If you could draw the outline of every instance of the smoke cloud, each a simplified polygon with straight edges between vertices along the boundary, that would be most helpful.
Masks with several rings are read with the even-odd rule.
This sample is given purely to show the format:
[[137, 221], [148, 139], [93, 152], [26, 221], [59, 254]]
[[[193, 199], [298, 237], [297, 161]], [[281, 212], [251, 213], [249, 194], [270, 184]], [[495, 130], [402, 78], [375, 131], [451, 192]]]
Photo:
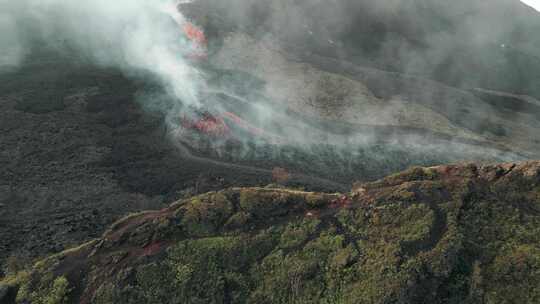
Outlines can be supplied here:
[[1, 11], [0, 16], [0, 66], [18, 65], [28, 53], [33, 42], [38, 41], [61, 52], [68, 49], [103, 66], [119, 68], [128, 73], [146, 72], [152, 74], [159, 79], [171, 93], [185, 104], [197, 104], [199, 88], [203, 84], [200, 73], [185, 60], [194, 47], [191, 42], [182, 35], [182, 23], [186, 21], [176, 8], [177, 1], [145, 0], [117, 0], [113, 1], [103, 0], [81, 1], [59, 0], [24, 0], [16, 1], [0, 0]]
[[[533, 42], [524, 43], [518, 36], [502, 32], [485, 21], [498, 15], [479, 1], [457, 0], [450, 5], [447, 1], [301, 0], [201, 0], [182, 4], [182, 14], [178, 9], [179, 2], [162, 0], [97, 0], [78, 2], [67, 0], [0, 0], [1, 6], [6, 8], [0, 15], [0, 66], [14, 66], [24, 61], [35, 41], [45, 42], [47, 46], [61, 52], [70, 50], [102, 66], [118, 68], [129, 74], [152, 74], [174, 98], [174, 106], [155, 105], [166, 114], [170, 133], [197, 151], [197, 144], [233, 161], [264, 162], [268, 159], [290, 160], [291, 167], [305, 161], [302, 169], [319, 164], [343, 171], [340, 166], [351, 168], [367, 168], [376, 163], [396, 171], [409, 165], [481, 158], [511, 160], [519, 157], [505, 149], [501, 152], [497, 145], [482, 147], [482, 143], [500, 144], [499, 138], [484, 132], [518, 134], [521, 142], [527, 142], [529, 129], [515, 123], [520, 117], [503, 117], [492, 107], [467, 90], [477, 83], [476, 73], [463, 86], [461, 76], [468, 75], [469, 62], [501, 62], [508, 65], [505, 55], [508, 49], [533, 47]], [[241, 117], [246, 141], [231, 148], [218, 140], [209, 144], [184, 131], [182, 117], [185, 105], [206, 108], [219, 115], [229, 111]], [[188, 57], [198, 47], [181, 32], [187, 17], [204, 27], [209, 36], [210, 56], [204, 64], [195, 66]], [[484, 73], [502, 79], [479, 80], [488, 88], [503, 89], [508, 82], [504, 73]], [[157, 97], [143, 94], [138, 95], [140, 101], [150, 108]], [[251, 145], [253, 133], [259, 133], [270, 141]], [[464, 20], [461, 25], [449, 24], [456, 19]], [[504, 119], [504, 124], [498, 129], [496, 123]], [[501, 51], [501, 44], [512, 46]], [[491, 71], [489, 65], [478, 68]], [[196, 117], [188, 124], [197, 125]], [[427, 79], [440, 80], [449, 86]], [[317, 172], [329, 172], [326, 167]], [[380, 172], [374, 165], [373, 172]]]
[[4, 13], [0, 12], [0, 67], [10, 67], [19, 65], [25, 54], [23, 47], [17, 33], [17, 27], [16, 20], [11, 16], [5, 12]]
[[539, 11], [540, 11], [540, 1], [536, 0], [520, 0], [524, 3], [530, 6]]

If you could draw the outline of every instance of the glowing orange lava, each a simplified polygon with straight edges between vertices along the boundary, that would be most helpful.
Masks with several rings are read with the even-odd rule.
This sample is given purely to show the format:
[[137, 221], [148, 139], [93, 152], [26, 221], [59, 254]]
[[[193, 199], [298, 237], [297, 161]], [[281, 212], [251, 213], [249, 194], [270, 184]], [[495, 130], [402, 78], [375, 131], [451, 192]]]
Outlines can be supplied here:
[[201, 30], [193, 24], [189, 22], [186, 22], [183, 27], [184, 32], [189, 40], [193, 41], [195, 43], [199, 46], [204, 48], [207, 44], [207, 40], [203, 31]]

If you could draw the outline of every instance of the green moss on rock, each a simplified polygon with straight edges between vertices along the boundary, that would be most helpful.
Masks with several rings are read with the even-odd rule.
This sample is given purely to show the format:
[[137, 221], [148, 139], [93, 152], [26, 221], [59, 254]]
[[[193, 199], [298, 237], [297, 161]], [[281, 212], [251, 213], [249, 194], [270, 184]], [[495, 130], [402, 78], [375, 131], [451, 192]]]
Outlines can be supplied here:
[[417, 168], [375, 183], [359, 185], [352, 200], [346, 204], [331, 203], [337, 194], [318, 194], [285, 189], [255, 188], [232, 189], [201, 195], [181, 202], [161, 211], [144, 213], [124, 219], [102, 239], [41, 261], [30, 272], [4, 279], [1, 284], [17, 287], [19, 303], [65, 303], [62, 301], [95, 303], [365, 303], [539, 303], [540, 269], [540, 201], [538, 193], [540, 163], [527, 163], [514, 166], [450, 166], [425, 169]]

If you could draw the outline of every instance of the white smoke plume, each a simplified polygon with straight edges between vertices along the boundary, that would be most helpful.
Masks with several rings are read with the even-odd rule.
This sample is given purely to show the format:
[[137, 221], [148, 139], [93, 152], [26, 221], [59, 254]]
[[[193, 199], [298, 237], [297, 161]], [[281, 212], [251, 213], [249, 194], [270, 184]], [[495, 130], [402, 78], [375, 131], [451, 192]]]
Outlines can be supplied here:
[[[62, 0], [22, 0], [16, 1], [0, 0], [0, 50], [5, 57], [0, 56], [0, 67], [3, 61], [15, 66], [27, 55], [30, 43], [35, 36], [61, 51], [65, 49], [74, 50], [73, 54], [90, 58], [96, 63], [106, 66], [119, 68], [129, 74], [141, 71], [155, 75], [178, 100], [178, 104], [199, 106], [200, 99], [206, 99], [215, 88], [207, 88], [202, 73], [187, 60], [196, 45], [184, 36], [182, 26], [187, 20], [177, 8], [179, 3], [172, 0], [98, 0], [84, 1]], [[314, 69], [304, 69], [305, 65], [295, 65], [286, 60], [276, 59], [272, 54], [282, 52], [269, 52], [270, 48], [263, 47], [262, 53], [270, 56], [255, 57], [254, 68], [246, 67], [245, 72], [256, 75], [257, 69], [261, 70], [261, 79], [272, 78], [265, 85], [268, 99], [248, 96], [245, 102], [239, 97], [235, 102], [254, 106], [251, 120], [262, 126], [265, 131], [277, 131], [287, 137], [287, 142], [308, 149], [320, 143], [336, 146], [340, 145], [349, 150], [351, 146], [367, 146], [376, 138], [369, 129], [349, 135], [337, 136], [321, 126], [315, 128], [292, 115], [277, 115], [283, 112], [280, 108], [290, 107], [299, 112], [306, 112], [307, 106], [298, 102], [303, 96], [312, 99], [318, 95], [336, 100], [334, 91], [343, 91], [339, 85], [330, 86], [327, 91], [327, 81], [318, 81], [317, 77], [308, 77]], [[350, 7], [338, 5], [341, 1], [333, 1], [329, 11], [306, 10], [313, 4], [326, 2], [304, 0], [300, 6], [294, 1], [211, 0], [209, 4], [209, 22], [220, 31], [244, 30], [257, 39], [274, 35], [278, 38], [269, 41], [284, 41], [283, 45], [304, 44], [306, 48], [338, 50], [339, 57], [346, 52], [342, 49], [338, 34], [347, 28], [356, 29], [361, 27], [340, 18]], [[388, 126], [387, 113], [397, 113], [395, 104], [400, 104], [402, 109], [411, 109], [408, 103], [391, 97], [388, 108], [393, 111], [374, 111], [368, 101], [372, 100], [375, 106], [381, 104], [374, 94], [363, 96], [361, 92], [368, 92], [368, 86], [356, 86], [351, 92], [355, 100], [347, 100], [367, 107], [354, 109], [346, 102], [341, 109], [344, 114], [359, 113], [370, 121], [358, 120], [353, 121], [368, 124], [382, 120]], [[210, 59], [208, 64], [237, 71], [248, 61], [248, 49], [258, 45], [247, 40], [247, 47], [233, 47], [233, 51], [242, 51], [233, 56], [225, 51], [227, 43], [221, 49], [225, 61], [231, 61], [230, 66], [215, 64], [220, 59], [219, 52]], [[428, 149], [424, 141], [420, 142], [415, 138], [400, 138], [399, 146], [403, 140], [413, 146], [410, 150], [428, 150], [437, 154], [442, 146], [434, 144]], [[172, 130], [181, 130], [179, 111], [167, 108], [168, 122]], [[393, 5], [372, 1], [378, 5], [372, 8], [383, 16], [393, 11]], [[234, 91], [233, 87], [242, 87], [246, 84], [242, 79], [233, 84], [224, 85], [223, 91], [230, 97]], [[413, 65], [416, 61], [406, 56], [396, 56], [403, 59], [405, 66]], [[381, 72], [381, 78], [389, 79], [398, 84], [394, 77]], [[262, 8], [249, 13], [253, 3], [261, 4]], [[431, 100], [422, 105], [432, 106], [431, 101], [439, 98], [423, 98]], [[209, 101], [210, 107], [217, 107], [221, 103]], [[373, 75], [371, 71], [363, 70], [362, 75]], [[218, 22], [227, 16], [232, 22]], [[474, 154], [487, 154], [483, 151], [477, 153], [478, 148], [474, 147]], [[399, 51], [402, 47], [395, 47], [391, 44], [390, 49]], [[313, 13], [321, 18], [307, 17]], [[284, 67], [281, 74], [275, 68]], [[389, 91], [387, 81], [383, 91]], [[351, 83], [351, 79], [337, 83]], [[483, 116], [489, 116], [490, 112], [484, 111]], [[394, 58], [390, 52], [385, 58]], [[243, 153], [252, 153], [249, 147]], [[240, 63], [234, 63], [233, 58], [239, 59]], [[351, 1], [354, 9], [358, 3]], [[256, 91], [250, 86], [246, 91]], [[253, 25], [259, 23], [265, 26], [258, 27]], [[279, 3], [291, 3], [290, 7]], [[417, 90], [427, 96], [425, 90]], [[386, 47], [380, 47], [383, 54]], [[261, 20], [260, 14], [267, 16]], [[435, 52], [434, 57], [442, 57]], [[267, 65], [271, 70], [263, 70]], [[347, 120], [338, 116], [338, 120]], [[411, 82], [406, 82], [409, 89]]]
[[0, 62], [0, 66], [18, 65], [28, 53], [29, 41], [36, 38], [61, 51], [67, 47], [101, 65], [123, 69], [127, 74], [141, 71], [152, 74], [161, 80], [174, 95], [185, 104], [198, 104], [198, 86], [203, 84], [198, 70], [191, 66], [186, 59], [193, 47], [192, 42], [182, 34], [182, 24], [187, 21], [176, 8], [178, 2], [173, 0], [102, 0], [82, 1], [60, 0], [22, 0], [16, 1], [0, 0]]
[[0, 67], [8, 67], [17, 66], [21, 61], [24, 55], [24, 51], [18, 36], [17, 35], [17, 26], [14, 19], [8, 14], [0, 12]]

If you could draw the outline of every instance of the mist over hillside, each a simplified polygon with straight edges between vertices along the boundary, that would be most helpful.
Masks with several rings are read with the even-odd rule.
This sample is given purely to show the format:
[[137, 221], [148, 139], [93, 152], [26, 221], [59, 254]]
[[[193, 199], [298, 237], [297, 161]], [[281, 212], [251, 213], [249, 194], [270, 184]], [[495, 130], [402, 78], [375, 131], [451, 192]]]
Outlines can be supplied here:
[[511, 0], [483, 1], [454, 1], [450, 2], [417, 0], [413, 1], [276, 1], [265, 3], [258, 1], [238, 0], [226, 3], [208, 0], [189, 4], [205, 12], [205, 21], [215, 30], [237, 28], [247, 31], [259, 37], [271, 34], [285, 40], [294, 47], [303, 48], [307, 51], [347, 60], [360, 65], [417, 75], [442, 81], [455, 86], [469, 88], [477, 86], [537, 96], [540, 39], [536, 34], [540, 28], [537, 12], [520, 2]]

